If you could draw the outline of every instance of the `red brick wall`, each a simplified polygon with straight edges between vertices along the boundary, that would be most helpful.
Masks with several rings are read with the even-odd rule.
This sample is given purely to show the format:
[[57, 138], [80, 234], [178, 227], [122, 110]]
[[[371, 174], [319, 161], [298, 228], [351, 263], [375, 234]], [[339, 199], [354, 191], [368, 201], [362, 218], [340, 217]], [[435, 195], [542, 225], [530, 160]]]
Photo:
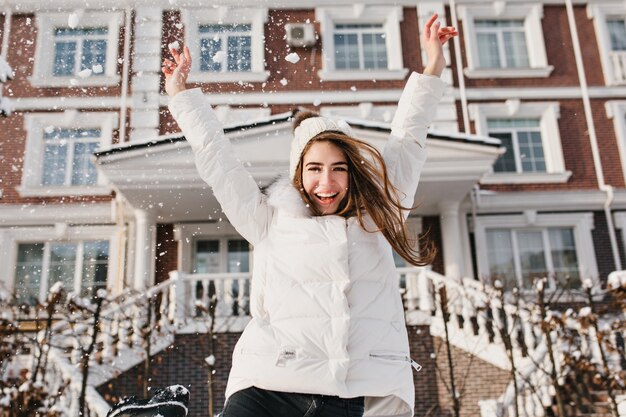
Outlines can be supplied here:
[[[169, 348], [152, 357], [151, 361], [153, 369], [150, 378], [150, 386], [154, 389], [174, 384], [184, 385], [190, 390], [191, 396], [189, 417], [207, 416], [208, 407], [207, 382], [207, 369], [204, 365], [204, 359], [209, 353], [207, 335], [196, 334], [176, 335], [175, 343]], [[444, 416], [451, 415], [448, 411], [448, 395], [441, 379], [441, 375], [448, 376], [447, 359], [440, 339], [431, 337], [428, 326], [407, 326], [412, 358], [422, 365], [423, 369], [418, 373], [414, 373], [415, 393], [415, 416]], [[497, 398], [503, 392], [507, 382], [507, 373], [475, 358], [471, 361], [468, 354], [457, 349], [452, 349], [456, 372], [465, 374], [469, 366], [469, 372], [461, 392], [463, 396], [462, 416], [478, 416], [477, 400]], [[220, 410], [223, 405], [226, 384], [231, 364], [231, 354], [241, 333], [218, 333], [216, 337], [216, 372], [214, 378], [214, 390], [216, 411]], [[143, 365], [141, 364], [98, 388], [99, 392], [111, 403], [117, 402], [120, 397], [133, 395], [142, 396]]]

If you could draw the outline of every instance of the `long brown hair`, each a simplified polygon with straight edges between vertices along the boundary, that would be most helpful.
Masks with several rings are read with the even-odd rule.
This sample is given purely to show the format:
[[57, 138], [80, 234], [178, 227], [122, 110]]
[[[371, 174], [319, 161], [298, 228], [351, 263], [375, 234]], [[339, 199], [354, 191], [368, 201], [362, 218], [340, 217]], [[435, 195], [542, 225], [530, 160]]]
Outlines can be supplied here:
[[[386, 165], [380, 152], [373, 146], [361, 140], [348, 136], [342, 132], [326, 131], [317, 135], [308, 142], [301, 153], [294, 177], [294, 186], [298, 189], [315, 216], [320, 214], [315, 207], [311, 198], [304, 189], [302, 179], [303, 157], [312, 145], [317, 142], [330, 142], [342, 150], [348, 162], [349, 185], [347, 195], [338, 207], [337, 215], [348, 217], [356, 216], [362, 229], [372, 233], [380, 231], [395, 251], [410, 264], [418, 266], [431, 264], [436, 254], [436, 249], [432, 241], [428, 240], [426, 236], [411, 238], [405, 224], [404, 213], [414, 207], [404, 207], [400, 202], [399, 192], [389, 181]], [[311, 111], [299, 111], [294, 118], [294, 130], [305, 119], [319, 116]], [[363, 218], [367, 212], [379, 229], [367, 230]]]

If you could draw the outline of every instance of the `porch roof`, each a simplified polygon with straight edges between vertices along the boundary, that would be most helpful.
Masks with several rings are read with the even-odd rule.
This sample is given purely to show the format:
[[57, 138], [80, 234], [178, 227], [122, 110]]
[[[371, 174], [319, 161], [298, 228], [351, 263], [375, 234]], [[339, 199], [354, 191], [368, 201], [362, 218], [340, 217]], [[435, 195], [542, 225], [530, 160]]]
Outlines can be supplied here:
[[[181, 133], [157, 137], [140, 142], [124, 143], [100, 151], [95, 154], [97, 168], [100, 174], [107, 178], [110, 184], [133, 208], [147, 210], [159, 221], [201, 221], [220, 210], [209, 188], [202, 180], [196, 170], [193, 152]], [[439, 214], [439, 204], [444, 201], [462, 201], [484, 174], [491, 171], [492, 164], [502, 152], [499, 139], [453, 132], [429, 131], [428, 136], [429, 158], [423, 170], [416, 198], [417, 207], [415, 214]], [[238, 156], [261, 187], [265, 186], [278, 176], [287, 172], [290, 145], [292, 138], [291, 125], [292, 111], [244, 123], [226, 126], [224, 130], [233, 145]], [[355, 136], [364, 139], [380, 149], [384, 146], [391, 129], [390, 124], [350, 118], [344, 118], [352, 127]]]

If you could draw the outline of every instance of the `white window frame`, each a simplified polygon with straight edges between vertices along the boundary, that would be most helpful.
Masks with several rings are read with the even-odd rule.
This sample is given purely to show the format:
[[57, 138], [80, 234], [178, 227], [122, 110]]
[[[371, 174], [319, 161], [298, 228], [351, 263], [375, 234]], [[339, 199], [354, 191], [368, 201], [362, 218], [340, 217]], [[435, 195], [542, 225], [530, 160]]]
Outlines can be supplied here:
[[200, 39], [201, 35], [198, 30], [199, 25], [218, 24], [251, 24], [251, 61], [251, 71], [233, 72], [226, 71], [220, 72], [200, 72], [200, 59], [195, 59], [192, 64], [192, 68], [188, 78], [190, 83], [243, 82], [265, 82], [269, 76], [269, 72], [265, 68], [265, 45], [264, 26], [268, 18], [268, 9], [264, 8], [253, 9], [249, 8], [234, 8], [221, 7], [205, 9], [182, 9], [181, 18], [185, 29], [185, 45], [189, 46], [192, 56], [200, 58]]
[[474, 225], [478, 272], [481, 282], [488, 278], [490, 274], [486, 231], [490, 229], [514, 229], [519, 230], [528, 229], [533, 230], [552, 228], [573, 228], [580, 278], [581, 282], [587, 279], [591, 279], [595, 286], [600, 284], [592, 234], [594, 227], [594, 218], [593, 213], [555, 213], [545, 214], [530, 210], [522, 214], [508, 215], [477, 216]]
[[85, 113], [74, 111], [68, 111], [61, 113], [32, 113], [24, 116], [25, 130], [27, 131], [22, 178], [22, 184], [16, 188], [22, 197], [101, 195], [110, 195], [111, 189], [107, 184], [106, 178], [99, 174], [96, 185], [80, 186], [52, 186], [42, 185], [43, 154], [45, 146], [44, 131], [48, 126], [64, 128], [97, 128], [101, 130], [100, 143], [100, 148], [109, 148], [112, 142], [113, 132], [118, 122], [118, 113], [110, 112], [101, 112]]
[[[462, 5], [458, 7], [459, 18], [463, 23], [463, 38], [466, 50], [467, 66], [464, 70], [464, 74], [469, 78], [544, 78], [550, 75], [554, 67], [548, 64], [541, 21], [543, 17], [543, 4], [508, 4], [504, 2], [495, 2], [491, 5]], [[529, 68], [481, 68], [479, 65], [478, 44], [476, 36], [475, 20], [483, 20], [481, 19], [523, 20], [526, 37], [526, 43], [528, 50]]]
[[[321, 33], [323, 45], [322, 52], [323, 68], [318, 71], [318, 76], [325, 81], [358, 80], [400, 80], [405, 78], [409, 70], [404, 67], [401, 43], [400, 24], [403, 20], [403, 11], [401, 6], [370, 6], [356, 5], [354, 6], [325, 7], [316, 8], [316, 20], [320, 22]], [[387, 55], [388, 68], [371, 70], [336, 70], [334, 62], [334, 30], [337, 23], [347, 24], [382, 23], [386, 36]]]
[[[119, 229], [115, 226], [70, 226], [65, 223], [59, 223], [52, 227], [24, 228], [14, 228], [4, 232], [5, 235], [4, 240], [8, 246], [10, 254], [9, 259], [9, 291], [13, 292], [15, 284], [18, 249], [19, 244], [38, 243], [47, 243], [51, 242], [56, 243], [73, 243], [82, 241], [105, 240], [109, 242], [109, 258], [107, 274], [107, 291], [111, 293], [116, 286], [115, 280], [118, 273], [118, 265], [119, 261], [115, 255], [119, 253]], [[80, 283], [75, 280], [75, 288]]]
[[524, 183], [566, 183], [572, 173], [566, 170], [564, 160], [558, 122], [560, 115], [559, 102], [544, 102], [522, 103], [518, 100], [507, 100], [506, 102], [479, 104], [474, 103], [469, 105], [470, 119], [474, 121], [476, 134], [487, 137], [489, 130], [487, 124], [487, 119], [534, 118], [540, 119], [540, 126], [542, 142], [546, 165], [546, 172], [524, 172], [520, 173], [492, 172], [485, 174], [481, 179], [481, 184]]
[[587, 7], [587, 14], [588, 18], [593, 20], [603, 73], [606, 84], [610, 86], [619, 85], [626, 85], [626, 78], [622, 80], [616, 75], [611, 56], [611, 47], [610, 36], [607, 23], [607, 20], [617, 17], [626, 20], [626, 10], [623, 2], [610, 4], [589, 4]]
[[101, 75], [82, 78], [77, 75], [67, 76], [53, 76], [55, 28], [60, 27], [68, 27], [68, 12], [58, 13], [41, 12], [36, 14], [37, 36], [33, 74], [27, 79], [35, 87], [76, 87], [99, 86], [111, 86], [119, 84], [121, 77], [117, 72], [118, 61], [119, 34], [122, 21], [122, 12], [86, 12], [81, 16], [80, 21], [85, 23], [89, 27], [97, 27], [104, 26], [108, 27], [107, 44], [107, 55], [106, 64]]
[[626, 179], [626, 100], [612, 101], [614, 100], [605, 102], [605, 108], [608, 118], [613, 120], [615, 134], [617, 141], [621, 164], [623, 177]]

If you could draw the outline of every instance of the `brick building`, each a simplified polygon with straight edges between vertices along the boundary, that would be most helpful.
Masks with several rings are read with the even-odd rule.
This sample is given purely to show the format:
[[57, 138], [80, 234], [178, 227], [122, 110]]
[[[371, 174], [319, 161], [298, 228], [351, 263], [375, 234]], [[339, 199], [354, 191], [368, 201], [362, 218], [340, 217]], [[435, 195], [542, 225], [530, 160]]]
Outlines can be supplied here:
[[[625, 261], [626, 216], [626, 9], [622, 0], [556, 1], [361, 1], [302, 0], [298, 2], [222, 0], [209, 7], [192, 0], [123, 3], [103, 0], [86, 8], [82, 1], [62, 0], [48, 7], [34, 1], [5, 0], [0, 22], [0, 54], [16, 72], [3, 86], [2, 96], [11, 100], [14, 111], [0, 122], [0, 282], [25, 304], [43, 300], [54, 281], [87, 296], [102, 287], [115, 296], [131, 289], [144, 291], [167, 281], [172, 270], [189, 279], [207, 274], [227, 274], [218, 291], [243, 321], [221, 328], [218, 340], [226, 357], [245, 319], [246, 277], [253, 263], [253, 250], [224, 219], [211, 192], [196, 172], [192, 153], [168, 111], [160, 65], [171, 43], [188, 44], [195, 60], [189, 82], [202, 89], [224, 123], [227, 136], [261, 187], [287, 170], [292, 111], [300, 106], [349, 121], [358, 136], [382, 147], [403, 85], [410, 72], [423, 70], [424, 62], [418, 30], [434, 11], [461, 33], [446, 49], [449, 65], [442, 76], [449, 86], [428, 137], [429, 153], [410, 220], [412, 229], [428, 235], [440, 249], [432, 270], [450, 279], [490, 283], [499, 278], [507, 288], [531, 289], [533, 277], [548, 276], [551, 289], [568, 277], [568, 285], [578, 289], [585, 278], [602, 287], [610, 271], [621, 270]], [[477, 356], [491, 378], [474, 390], [465, 412], [476, 415], [479, 400], [499, 397], [508, 381], [501, 362], [486, 353]], [[172, 366], [154, 377], [155, 386], [175, 382], [182, 358], [171, 351], [191, 349], [193, 329], [178, 333], [175, 344], [157, 354]], [[420, 415], [445, 401], [445, 387], [416, 379]], [[426, 347], [417, 347], [428, 328], [412, 332], [412, 345], [429, 367], [438, 365], [429, 355], [441, 341], [432, 327]], [[100, 381], [102, 393], [132, 393], [133, 367], [115, 381]], [[407, 305], [419, 298], [406, 269], [399, 269]], [[412, 330], [430, 323], [429, 317], [407, 315]], [[217, 377], [218, 394], [223, 391], [228, 364]], [[470, 353], [459, 344], [455, 348], [461, 361]], [[207, 389], [193, 386], [200, 397]]]

